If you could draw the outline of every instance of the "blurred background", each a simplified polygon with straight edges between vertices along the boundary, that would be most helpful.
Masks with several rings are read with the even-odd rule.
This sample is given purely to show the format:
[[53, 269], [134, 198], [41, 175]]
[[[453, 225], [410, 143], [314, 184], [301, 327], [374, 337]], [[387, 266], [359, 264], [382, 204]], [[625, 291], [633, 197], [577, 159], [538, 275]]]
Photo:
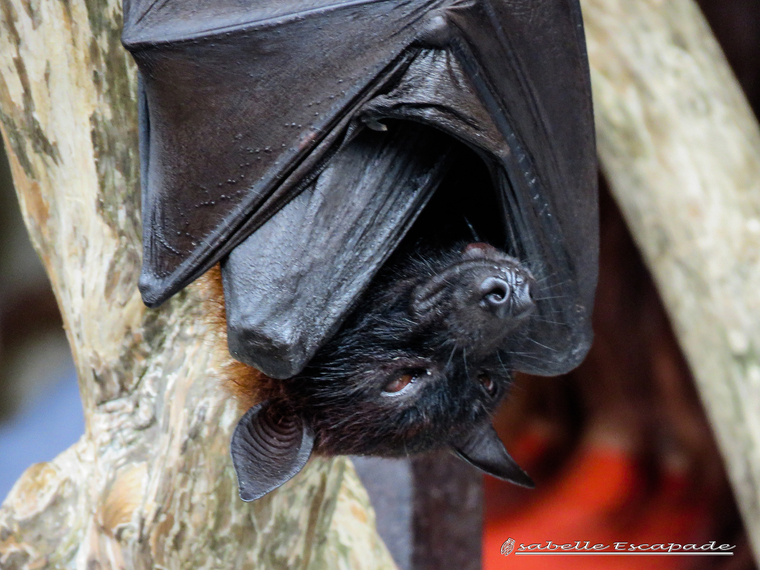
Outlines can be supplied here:
[[[595, 341], [587, 359], [575, 372], [559, 378], [519, 377], [512, 395], [499, 412], [496, 427], [515, 459], [535, 478], [537, 490], [525, 490], [485, 477], [484, 569], [546, 568], [665, 569], [751, 569], [755, 566], [713, 434], [698, 397], [691, 374], [677, 344], [656, 289], [619, 212], [602, 179], [600, 199], [601, 229], [600, 278], [594, 314]], [[760, 108], [760, 0], [699, 0], [700, 4], [756, 113]], [[501, 544], [511, 536], [518, 544], [587, 541], [608, 544], [619, 540], [631, 543], [729, 543], [737, 546], [733, 557], [699, 556], [505, 557], [500, 554]]]
[[32, 463], [49, 460], [78, 440], [84, 430], [84, 422], [73, 363], [57, 304], [41, 262], [29, 241], [13, 188], [6, 155], [3, 151], [0, 155], [0, 502], [4, 499], [19, 476]]
[[[559, 378], [520, 377], [511, 398], [500, 411], [495, 424], [514, 457], [537, 481], [537, 490], [526, 491], [487, 477], [483, 556], [484, 569], [531, 567], [556, 568], [679, 568], [739, 570], [755, 568], [717, 447], [688, 370], [651, 279], [617, 209], [602, 181], [601, 202], [601, 270], [595, 317], [596, 341], [588, 358], [576, 372]], [[4, 499], [16, 479], [30, 463], [50, 460], [81, 437], [84, 427], [73, 365], [54, 297], [42, 267], [27, 238], [10, 178], [6, 157], [0, 153], [0, 500]], [[699, 0], [754, 109], [760, 110], [760, 0]], [[703, 543], [713, 540], [737, 545], [734, 557], [536, 557], [502, 557], [499, 547], [509, 536], [522, 543], [552, 541]]]

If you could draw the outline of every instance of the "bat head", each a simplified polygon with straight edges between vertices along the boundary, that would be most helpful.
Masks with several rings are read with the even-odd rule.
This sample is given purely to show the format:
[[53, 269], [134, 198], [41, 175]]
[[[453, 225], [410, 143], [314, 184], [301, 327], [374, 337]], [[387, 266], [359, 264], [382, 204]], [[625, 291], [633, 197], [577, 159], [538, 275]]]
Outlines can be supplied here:
[[506, 348], [533, 310], [531, 294], [533, 276], [523, 264], [486, 243], [457, 244], [444, 251], [399, 253], [381, 273], [339, 332], [322, 348], [301, 374], [274, 384], [266, 401], [247, 412], [233, 435], [232, 451], [243, 499], [252, 500], [281, 485], [301, 469], [311, 453], [401, 456], [447, 446], [482, 471], [530, 487], [533, 481], [512, 461], [490, 424], [490, 417], [513, 383]]

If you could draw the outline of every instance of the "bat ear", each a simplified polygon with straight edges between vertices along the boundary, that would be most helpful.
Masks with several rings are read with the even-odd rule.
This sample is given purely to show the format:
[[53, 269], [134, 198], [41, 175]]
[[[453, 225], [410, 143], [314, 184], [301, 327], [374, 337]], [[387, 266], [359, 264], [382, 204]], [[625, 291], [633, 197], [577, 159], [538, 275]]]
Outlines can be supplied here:
[[246, 502], [256, 500], [285, 483], [293, 477], [304, 467], [310, 456], [313, 447], [314, 437], [312, 430], [300, 415], [282, 409], [268, 401], [264, 401], [248, 410], [238, 423], [232, 437], [230, 449], [234, 467], [237, 475], [241, 500]]
[[528, 474], [513, 460], [505, 448], [492, 425], [487, 422], [476, 427], [458, 441], [452, 445], [455, 452], [464, 460], [489, 475], [529, 488], [534, 488], [535, 484]]

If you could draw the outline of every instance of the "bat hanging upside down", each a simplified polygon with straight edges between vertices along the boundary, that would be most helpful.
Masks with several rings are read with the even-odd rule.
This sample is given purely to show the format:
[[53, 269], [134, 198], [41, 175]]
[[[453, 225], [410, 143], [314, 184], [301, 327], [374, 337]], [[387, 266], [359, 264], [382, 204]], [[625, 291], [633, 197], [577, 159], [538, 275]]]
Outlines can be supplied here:
[[[529, 486], [531, 480], [512, 462], [487, 419], [508, 388], [512, 371], [552, 375], [578, 366], [591, 344], [590, 318], [597, 275], [598, 246], [595, 145], [589, 78], [579, 0], [261, 0], [251, 3], [234, 0], [126, 0], [123, 41], [138, 65], [144, 258], [140, 289], [147, 306], [157, 306], [220, 262], [230, 353], [237, 360], [262, 372], [261, 399], [244, 415], [233, 436], [232, 454], [244, 500], [252, 500], [283, 484], [302, 468], [311, 452], [400, 455], [447, 445], [483, 471]], [[449, 230], [465, 218], [475, 234]]]
[[500, 355], [509, 335], [515, 333], [535, 308], [530, 292], [535, 283], [530, 272], [519, 262], [486, 243], [472, 243], [432, 254], [415, 254], [393, 261], [383, 270], [338, 333], [322, 347], [301, 373], [288, 379], [253, 387], [264, 401], [250, 409], [240, 421], [233, 437], [231, 449], [243, 500], [254, 500], [300, 471], [311, 453], [399, 456], [450, 446], [463, 458], [487, 473], [528, 487], [533, 482], [508, 455], [490, 424], [490, 416], [508, 391], [513, 376], [505, 366], [509, 355]]

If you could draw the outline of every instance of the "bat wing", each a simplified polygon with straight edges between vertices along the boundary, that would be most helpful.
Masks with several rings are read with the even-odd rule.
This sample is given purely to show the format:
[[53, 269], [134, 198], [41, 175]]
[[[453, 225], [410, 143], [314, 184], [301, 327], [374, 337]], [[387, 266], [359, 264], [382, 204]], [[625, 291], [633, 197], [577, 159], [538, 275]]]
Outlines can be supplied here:
[[222, 264], [230, 352], [235, 358], [277, 378], [288, 378], [299, 372], [327, 339], [331, 337], [377, 270], [392, 252], [444, 176], [450, 141], [445, 137], [409, 122], [389, 124], [385, 133], [365, 129], [335, 155], [317, 179], [230, 253]]
[[418, 121], [445, 132], [477, 151], [490, 173], [501, 207], [501, 222], [506, 230], [505, 251], [529, 265], [537, 281], [534, 300], [537, 310], [520, 336], [511, 340], [509, 367], [531, 373], [552, 375], [569, 371], [583, 360], [592, 342], [591, 315], [598, 272], [598, 223], [596, 151], [589, 74], [580, 8], [577, 0], [481, 0], [455, 3], [435, 12], [419, 41], [424, 47], [406, 69], [403, 79], [393, 89], [372, 99], [363, 109], [366, 116], [379, 120], [385, 117]]
[[[294, 247], [273, 247], [270, 238], [266, 257], [245, 246], [225, 263], [225, 286], [252, 296], [232, 307], [231, 348], [236, 341], [255, 363], [285, 361], [262, 369], [276, 376], [298, 372], [317, 347], [332, 333], [423, 206], [441, 174], [440, 161], [401, 141], [366, 143], [360, 127], [393, 119], [422, 123], [471, 147], [484, 161], [499, 196], [508, 239], [504, 249], [528, 263], [541, 286], [531, 329], [511, 347], [516, 369], [552, 374], [572, 368], [585, 355], [591, 336], [589, 320], [596, 275], [596, 165], [587, 67], [578, 0], [341, 0], [264, 0], [246, 8], [237, 0], [146, 0], [126, 2], [123, 40], [137, 62], [141, 78], [141, 151], [143, 158], [144, 265], [140, 285], [145, 303], [155, 306], [174, 294], [246, 240], [265, 235], [295, 243]], [[336, 222], [344, 235], [364, 236], [355, 250], [327, 246], [335, 226], [315, 224], [309, 241], [288, 236], [299, 225], [335, 210], [342, 182], [352, 179], [377, 197], [347, 211]], [[350, 170], [352, 152], [368, 167], [380, 161], [402, 192], [396, 197], [386, 177], [372, 175], [372, 168], [328, 177], [340, 160]], [[290, 286], [275, 287], [241, 281], [242, 274], [272, 277]], [[318, 264], [303, 262], [312, 243], [320, 244]], [[319, 310], [303, 311], [302, 296], [317, 297]], [[314, 338], [308, 350], [291, 350], [303, 338]], [[304, 279], [308, 267], [322, 271], [319, 279]], [[274, 329], [294, 332], [280, 342]], [[267, 325], [266, 315], [278, 315], [277, 326]], [[257, 304], [253, 316], [247, 305]]]
[[514, 368], [538, 374], [560, 374], [577, 366], [585, 356], [592, 341], [591, 316], [598, 271], [598, 213], [596, 149], [590, 83], [581, 12], [578, 0], [486, 0], [453, 9], [449, 17], [452, 34], [451, 46], [502, 139], [508, 143], [509, 152], [493, 148], [486, 160], [493, 165], [494, 182], [502, 199], [503, 219], [512, 234], [506, 249], [529, 264], [539, 284], [535, 299], [537, 310], [524, 337], [512, 347]]
[[158, 305], [212, 266], [300, 190], [299, 185], [341, 141], [345, 128], [361, 104], [393, 77], [394, 63], [402, 63], [401, 53], [415, 39], [415, 21], [423, 17], [429, 0], [415, 2], [307, 0], [299, 1], [267, 0], [250, 4], [227, 0], [148, 0], [126, 2], [123, 41], [137, 62], [142, 81], [144, 116], [142, 122], [144, 259], [140, 287], [146, 304]]

